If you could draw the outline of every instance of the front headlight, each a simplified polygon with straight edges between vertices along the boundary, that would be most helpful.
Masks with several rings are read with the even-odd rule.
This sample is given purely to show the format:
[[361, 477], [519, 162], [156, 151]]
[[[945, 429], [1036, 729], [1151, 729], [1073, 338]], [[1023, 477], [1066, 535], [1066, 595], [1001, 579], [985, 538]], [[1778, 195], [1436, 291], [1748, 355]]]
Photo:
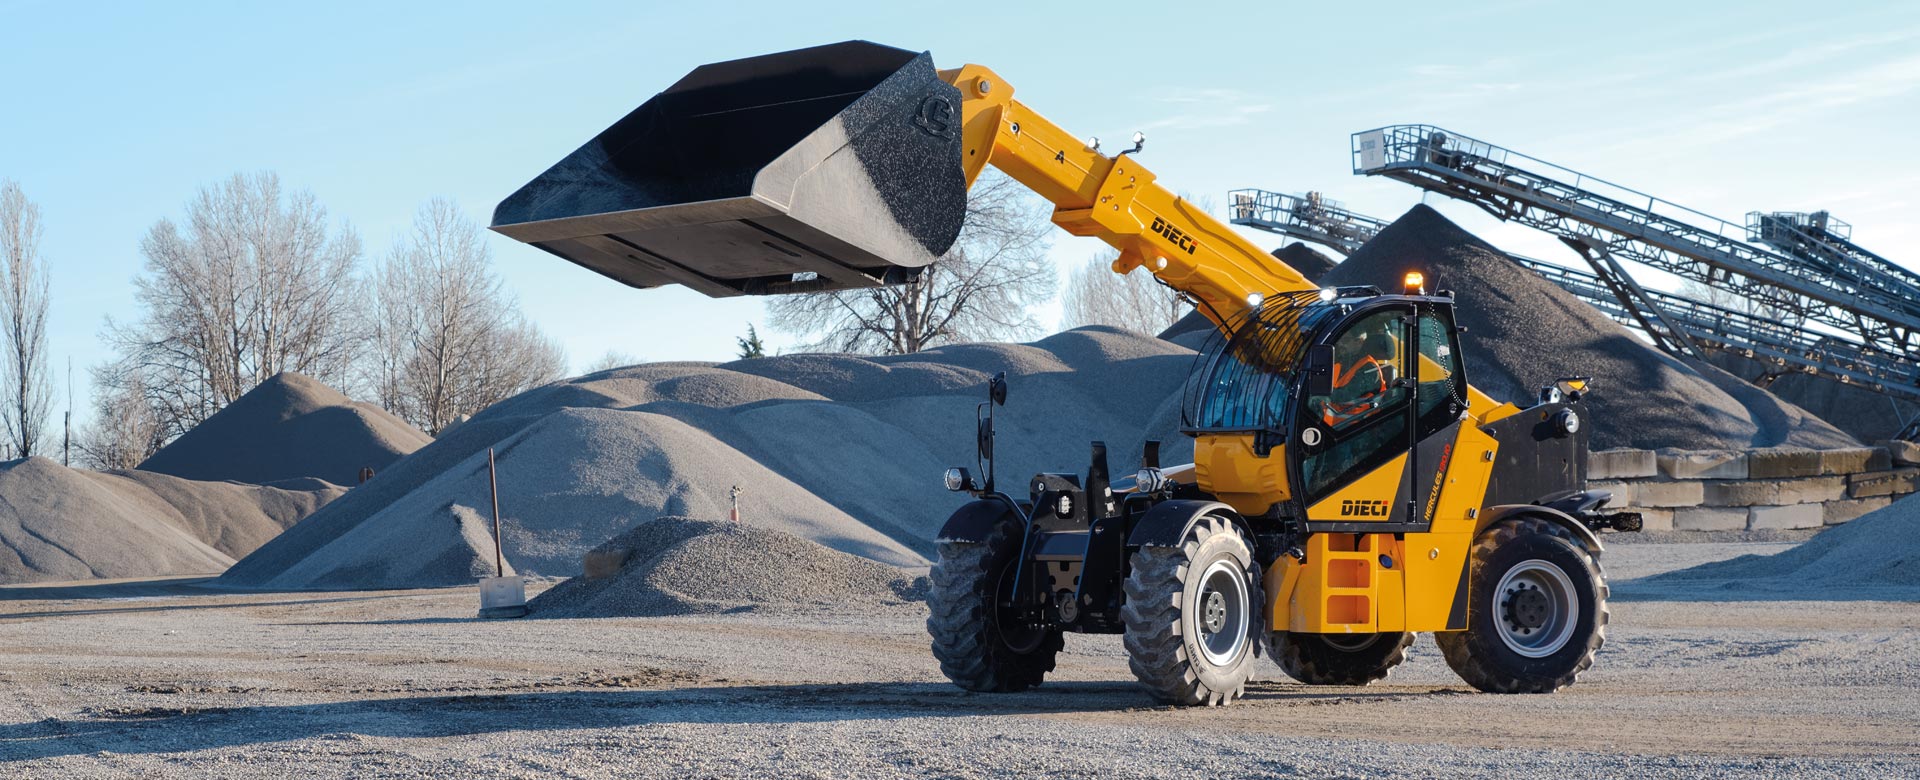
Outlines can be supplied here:
[[1141, 493], [1156, 493], [1167, 487], [1168, 480], [1160, 468], [1143, 468], [1136, 473], [1135, 480], [1135, 491]]
[[947, 469], [944, 476], [945, 487], [950, 491], [958, 492], [972, 489], [973, 485], [971, 477], [966, 469], [958, 467]]

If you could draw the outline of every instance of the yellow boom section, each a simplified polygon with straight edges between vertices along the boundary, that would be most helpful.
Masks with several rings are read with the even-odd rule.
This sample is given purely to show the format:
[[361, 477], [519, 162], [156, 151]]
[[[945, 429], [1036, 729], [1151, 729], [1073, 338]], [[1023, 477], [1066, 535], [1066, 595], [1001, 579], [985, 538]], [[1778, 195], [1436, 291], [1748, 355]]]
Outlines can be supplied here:
[[1015, 99], [1012, 88], [985, 66], [969, 65], [939, 72], [941, 77], [962, 92], [963, 164], [969, 185], [987, 164], [992, 164], [1055, 205], [1052, 221], [1073, 235], [1097, 238], [1121, 251], [1111, 268], [1122, 275], [1140, 266], [1168, 285], [1194, 298], [1199, 311], [1219, 326], [1249, 306], [1249, 295], [1268, 296], [1278, 292], [1316, 289], [1302, 274], [1240, 236], [1227, 225], [1157, 183], [1155, 175], [1126, 152], [1109, 158]]

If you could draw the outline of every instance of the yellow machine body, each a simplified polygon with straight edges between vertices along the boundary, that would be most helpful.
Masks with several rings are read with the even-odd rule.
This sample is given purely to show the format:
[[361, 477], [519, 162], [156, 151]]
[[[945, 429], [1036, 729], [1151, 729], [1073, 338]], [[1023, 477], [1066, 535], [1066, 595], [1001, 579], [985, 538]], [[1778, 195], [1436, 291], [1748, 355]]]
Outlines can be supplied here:
[[[1304, 561], [1283, 555], [1265, 574], [1264, 586], [1268, 599], [1268, 625], [1306, 633], [1432, 632], [1466, 629], [1465, 616], [1458, 599], [1464, 597], [1466, 556], [1483, 525], [1481, 504], [1498, 450], [1498, 442], [1475, 426], [1460, 426], [1435, 489], [1430, 530], [1424, 533], [1317, 533], [1308, 538]], [[1406, 456], [1402, 456], [1325, 498], [1309, 509], [1309, 519], [1352, 521], [1338, 511], [1344, 502], [1374, 503], [1392, 499], [1406, 467]]]
[[[1098, 238], [1122, 252], [1112, 265], [1117, 274], [1142, 269], [1197, 300], [1197, 309], [1223, 328], [1225, 319], [1249, 306], [1249, 296], [1317, 288], [1314, 284], [1219, 221], [1158, 183], [1154, 174], [1130, 156], [1108, 157], [1014, 99], [1014, 90], [988, 68], [970, 65], [940, 74], [963, 93], [963, 144], [969, 182], [989, 163], [1055, 204], [1053, 221], [1071, 234]], [[1270, 626], [1311, 633], [1356, 633], [1464, 630], [1465, 569], [1498, 444], [1473, 424], [1458, 427], [1427, 533], [1391, 534], [1318, 533], [1309, 537], [1304, 564], [1284, 555], [1265, 575]], [[1255, 514], [1291, 497], [1284, 446], [1256, 456], [1252, 434], [1200, 434], [1195, 441], [1194, 477], [1200, 488], [1243, 513]], [[1342, 501], [1384, 502], [1393, 498], [1409, 459], [1404, 455], [1309, 507], [1308, 520], [1354, 519], [1338, 515]], [[1519, 411], [1469, 387], [1469, 414], [1477, 424], [1489, 422]]]

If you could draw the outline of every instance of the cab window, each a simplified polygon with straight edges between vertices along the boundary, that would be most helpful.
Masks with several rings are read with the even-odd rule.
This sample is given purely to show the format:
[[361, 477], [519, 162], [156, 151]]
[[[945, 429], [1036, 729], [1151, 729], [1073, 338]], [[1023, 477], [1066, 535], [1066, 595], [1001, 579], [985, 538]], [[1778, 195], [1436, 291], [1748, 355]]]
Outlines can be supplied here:
[[1326, 430], [1327, 444], [1302, 459], [1302, 475], [1307, 496], [1317, 496], [1379, 467], [1406, 450], [1409, 431], [1408, 388], [1398, 380], [1405, 378], [1405, 309], [1394, 308], [1362, 318], [1333, 340], [1334, 360], [1331, 394], [1307, 398], [1305, 423]]
[[1334, 361], [1331, 394], [1312, 398], [1309, 402], [1310, 411], [1319, 422], [1335, 431], [1354, 428], [1403, 400], [1408, 390], [1396, 381], [1403, 376], [1401, 312], [1384, 311], [1362, 319], [1334, 341]]
[[1417, 333], [1418, 347], [1418, 412], [1421, 439], [1446, 427], [1458, 419], [1458, 411], [1465, 408], [1466, 383], [1461, 369], [1462, 361], [1450, 312], [1436, 309], [1422, 312], [1418, 319]]

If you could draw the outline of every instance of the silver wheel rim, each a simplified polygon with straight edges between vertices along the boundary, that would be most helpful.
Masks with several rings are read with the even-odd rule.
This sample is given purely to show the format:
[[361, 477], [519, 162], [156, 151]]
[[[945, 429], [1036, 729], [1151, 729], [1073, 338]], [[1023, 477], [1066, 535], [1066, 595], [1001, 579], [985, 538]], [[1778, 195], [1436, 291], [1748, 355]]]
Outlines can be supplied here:
[[1579, 602], [1571, 579], [1561, 568], [1546, 561], [1536, 559], [1520, 562], [1503, 575], [1494, 593], [1495, 620], [1501, 640], [1510, 649], [1523, 657], [1536, 658], [1548, 656], [1562, 649], [1572, 637], [1579, 618]]
[[1217, 667], [1230, 665], [1238, 659], [1249, 641], [1250, 599], [1244, 573], [1232, 560], [1220, 560], [1209, 566], [1201, 577], [1196, 609], [1190, 611], [1192, 626], [1201, 653], [1209, 663]]

